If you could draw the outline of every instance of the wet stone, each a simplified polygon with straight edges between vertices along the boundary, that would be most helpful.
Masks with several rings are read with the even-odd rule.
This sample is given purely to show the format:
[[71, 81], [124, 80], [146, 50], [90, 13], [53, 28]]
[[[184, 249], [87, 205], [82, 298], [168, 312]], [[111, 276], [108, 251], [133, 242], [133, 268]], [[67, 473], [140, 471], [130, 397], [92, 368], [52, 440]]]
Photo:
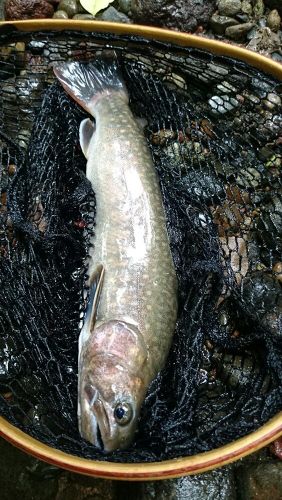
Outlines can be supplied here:
[[241, 4], [241, 11], [246, 14], [249, 15], [253, 14], [252, 13], [252, 5], [250, 0], [243, 0]]
[[93, 15], [85, 13], [82, 13], [74, 15], [72, 19], [77, 20], [93, 20], [96, 18]]
[[263, 16], [265, 7], [264, 5], [264, 1], [262, 0], [254, 0], [253, 5], [254, 3], [253, 10], [253, 15], [256, 19], [260, 19]]
[[282, 63], [282, 52], [281, 54], [278, 52], [272, 52], [271, 57], [272, 55], [272, 59], [280, 63]]
[[272, 92], [268, 94], [265, 100], [263, 100], [264, 105], [267, 109], [272, 110], [281, 105], [281, 99], [279, 95], [275, 93]]
[[269, 499], [274, 500], [281, 500], [282, 496], [282, 462], [271, 462], [257, 465], [251, 465], [247, 467], [239, 467], [236, 472], [236, 476], [240, 491], [240, 500], [265, 500]]
[[277, 10], [275, 9], [270, 12], [267, 18], [267, 25], [271, 30], [275, 32], [279, 30], [281, 23], [281, 18]]
[[126, 14], [130, 11], [131, 7], [132, 0], [119, 0], [119, 5], [120, 11]]
[[62, 19], [68, 19], [69, 17], [67, 13], [63, 10], [58, 10], [54, 13], [53, 18]]
[[236, 14], [240, 11], [241, 7], [241, 0], [219, 0], [218, 5], [218, 10], [220, 15], [225, 16], [232, 16]]
[[219, 15], [215, 13], [211, 18], [210, 23], [210, 25], [214, 33], [222, 35], [225, 33], [226, 28], [239, 24], [239, 22], [233, 18], [225, 16]]
[[112, 22], [127, 23], [131, 23], [131, 21], [128, 16], [127, 17], [124, 13], [120, 12], [112, 6], [110, 6], [100, 15], [97, 16], [100, 20]]
[[135, 21], [142, 22], [145, 24], [151, 24], [176, 29], [183, 31], [195, 31], [198, 26], [206, 26], [215, 10], [216, 4], [216, 0], [196, 0], [178, 0], [176, 3], [175, 0], [132, 0], [131, 7], [132, 17]]
[[137, 500], [203, 500], [235, 500], [236, 498], [234, 481], [233, 477], [233, 473], [230, 468], [222, 468], [221, 470], [205, 473], [200, 475], [183, 477], [178, 479], [153, 482], [135, 483], [124, 483], [118, 485], [118, 500], [127, 498]]
[[231, 26], [227, 28], [225, 32], [226, 36], [232, 38], [230, 39], [239, 40], [244, 39], [249, 31], [251, 30], [254, 25], [254, 24], [250, 22], [248, 23], [240, 24], [235, 26]]
[[45, 0], [30, 0], [26, 1], [18, 0], [7, 0], [5, 4], [5, 20], [18, 20], [48, 18], [52, 17], [54, 10], [53, 6]]
[[229, 111], [231, 111], [239, 105], [239, 102], [235, 99], [234, 98], [227, 95], [223, 95], [219, 96], [214, 96], [208, 101], [210, 106], [213, 113], [214, 114], [224, 114]]
[[79, 5], [77, 0], [61, 0], [58, 7], [58, 10], [62, 10], [66, 12], [67, 13], [69, 17], [73, 17], [74, 15], [78, 13], [79, 9]]

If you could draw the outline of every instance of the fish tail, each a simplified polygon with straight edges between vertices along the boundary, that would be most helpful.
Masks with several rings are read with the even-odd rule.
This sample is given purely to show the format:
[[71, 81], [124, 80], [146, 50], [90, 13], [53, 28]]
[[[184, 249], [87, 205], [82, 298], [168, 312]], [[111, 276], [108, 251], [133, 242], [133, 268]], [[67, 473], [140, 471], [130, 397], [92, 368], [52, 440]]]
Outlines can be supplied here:
[[116, 56], [115, 58], [98, 59], [94, 62], [87, 63], [75, 62], [67, 62], [54, 65], [53, 69], [56, 76], [66, 91], [73, 99], [79, 103], [81, 107], [91, 114], [93, 114], [93, 108], [100, 98], [118, 91], [128, 103], [128, 96], [125, 84], [122, 77]]

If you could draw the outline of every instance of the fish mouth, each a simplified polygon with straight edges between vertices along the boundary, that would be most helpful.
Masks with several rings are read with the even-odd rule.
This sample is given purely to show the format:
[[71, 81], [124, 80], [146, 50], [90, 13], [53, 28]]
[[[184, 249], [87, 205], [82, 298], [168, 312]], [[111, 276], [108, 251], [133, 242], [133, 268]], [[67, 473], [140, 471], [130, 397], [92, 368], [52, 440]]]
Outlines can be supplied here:
[[105, 444], [110, 437], [110, 423], [104, 404], [99, 395], [98, 390], [93, 390], [93, 387], [86, 386], [85, 395], [78, 406], [78, 410], [79, 428], [81, 436], [86, 440], [101, 450], [101, 451], [105, 451]]
[[103, 451], [107, 451], [106, 443], [109, 439], [110, 435], [110, 424], [108, 416], [104, 405], [100, 398], [97, 398], [92, 408], [93, 415], [95, 419], [96, 423], [94, 435], [94, 445]]

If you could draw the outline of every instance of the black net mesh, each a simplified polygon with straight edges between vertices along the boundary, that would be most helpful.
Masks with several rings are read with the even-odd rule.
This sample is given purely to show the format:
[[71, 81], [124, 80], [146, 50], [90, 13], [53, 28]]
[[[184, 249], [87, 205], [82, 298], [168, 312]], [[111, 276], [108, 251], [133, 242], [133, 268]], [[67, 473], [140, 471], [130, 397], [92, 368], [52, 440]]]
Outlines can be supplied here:
[[[212, 55], [201, 50], [179, 47], [139, 38], [80, 32], [6, 33], [0, 34], [0, 185], [1, 193], [0, 216], [0, 413], [11, 423], [47, 444], [78, 456], [126, 462], [159, 460], [187, 455], [217, 447], [256, 429], [282, 408], [282, 318], [281, 279], [282, 275], [281, 104], [282, 85], [273, 78], [236, 60]], [[54, 80], [51, 63], [60, 60], [89, 60], [113, 47], [118, 55], [130, 96], [130, 105], [135, 115], [147, 119], [145, 132], [160, 180], [173, 256], [179, 280], [179, 314], [173, 345], [165, 368], [152, 384], [144, 404], [138, 434], [134, 443], [128, 450], [107, 455], [80, 439], [77, 427], [77, 343], [83, 311], [82, 293], [85, 279], [85, 262], [95, 215], [95, 197], [85, 176], [85, 161], [78, 142], [78, 126], [85, 114]]]

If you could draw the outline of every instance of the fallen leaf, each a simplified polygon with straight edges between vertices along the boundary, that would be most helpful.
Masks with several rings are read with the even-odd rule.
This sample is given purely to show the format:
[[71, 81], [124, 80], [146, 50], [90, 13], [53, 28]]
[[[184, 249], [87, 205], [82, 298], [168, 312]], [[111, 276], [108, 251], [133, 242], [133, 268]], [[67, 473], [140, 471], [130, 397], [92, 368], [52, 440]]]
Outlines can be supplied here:
[[83, 8], [88, 12], [94, 16], [101, 10], [105, 9], [108, 5], [114, 1], [115, 0], [80, 0], [80, 2]]

